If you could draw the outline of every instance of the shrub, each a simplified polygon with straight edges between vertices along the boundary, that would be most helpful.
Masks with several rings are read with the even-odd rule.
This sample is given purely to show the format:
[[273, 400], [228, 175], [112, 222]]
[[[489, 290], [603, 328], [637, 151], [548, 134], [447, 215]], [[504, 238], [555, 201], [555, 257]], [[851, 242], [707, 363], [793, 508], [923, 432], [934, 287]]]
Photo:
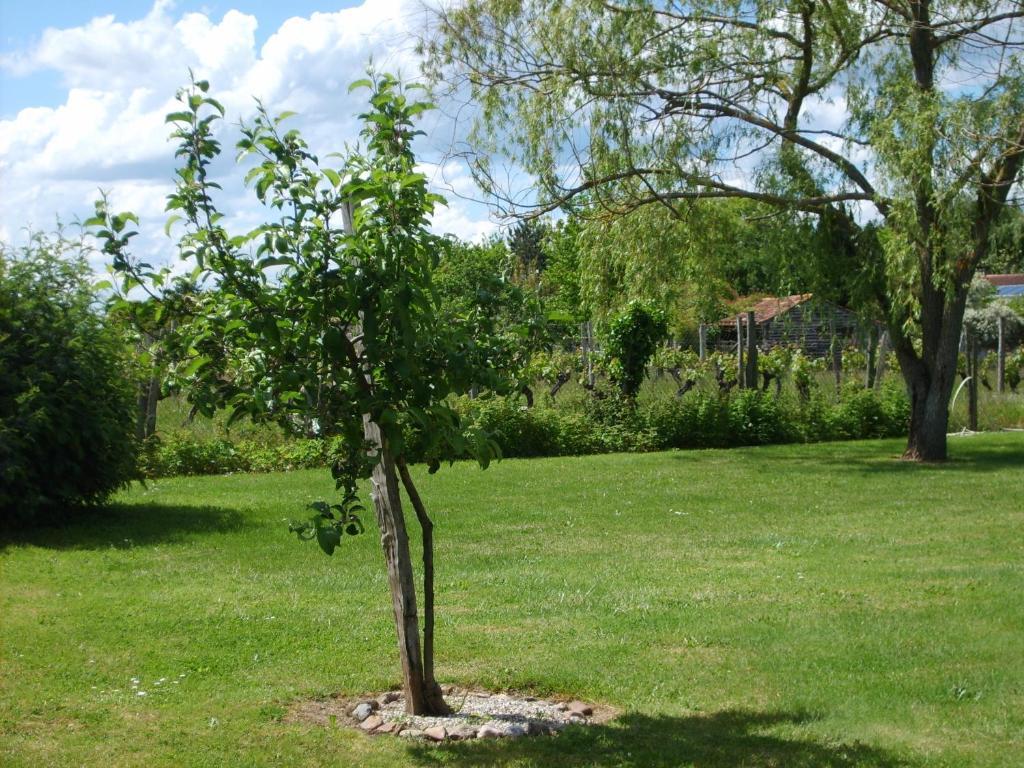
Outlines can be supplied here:
[[[839, 398], [814, 388], [807, 399], [752, 390], [737, 390], [727, 395], [695, 389], [680, 397], [662, 397], [637, 404], [611, 388], [588, 400], [582, 411], [559, 408], [527, 408], [520, 397], [485, 396], [477, 399], [459, 398], [452, 405], [465, 426], [483, 428], [495, 439], [503, 456], [509, 458], [718, 447], [896, 436], [905, 435], [909, 420], [909, 403], [902, 382], [892, 378], [878, 391], [847, 385]], [[298, 439], [272, 446], [247, 439], [233, 444], [225, 440], [199, 441], [179, 437], [149, 443], [143, 463], [147, 476], [281, 470], [328, 466], [341, 451], [339, 439]], [[402, 430], [407, 455], [414, 461], [458, 459], [453, 455], [427, 455], [423, 436], [409, 424]]]
[[776, 398], [758, 390], [746, 389], [738, 391], [731, 399], [729, 405], [729, 433], [732, 445], [759, 445], [791, 441], [800, 430], [794, 428], [787, 428], [783, 414]]
[[100, 503], [135, 475], [134, 394], [127, 372], [124, 346], [95, 309], [89, 268], [80, 245], [56, 236], [34, 234], [26, 246], [16, 251], [0, 245], [0, 521], [17, 524], [36, 519], [57, 520], [71, 516], [77, 508]]

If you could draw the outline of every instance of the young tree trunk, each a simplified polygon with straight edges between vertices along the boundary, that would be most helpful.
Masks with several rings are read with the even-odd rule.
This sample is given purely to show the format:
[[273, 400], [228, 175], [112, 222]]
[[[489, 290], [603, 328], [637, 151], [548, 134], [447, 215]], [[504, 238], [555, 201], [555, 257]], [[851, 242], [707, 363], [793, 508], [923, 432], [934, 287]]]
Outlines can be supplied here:
[[534, 408], [534, 394], [532, 389], [529, 385], [524, 385], [521, 390], [526, 399], [527, 408]]
[[364, 417], [364, 435], [368, 443], [377, 450], [379, 459], [372, 472], [372, 496], [377, 520], [381, 535], [381, 544], [387, 569], [389, 587], [392, 599], [403, 677], [406, 711], [411, 714], [434, 714], [426, 686], [420, 642], [415, 586], [407, 531], [401, 505], [395, 461], [378, 426], [367, 413]]
[[150, 437], [156, 433], [157, 417], [157, 413], [160, 391], [160, 380], [154, 376], [149, 382], [147, 396], [146, 411], [145, 436]]
[[424, 691], [429, 709], [433, 714], [449, 714], [450, 710], [445, 701], [440, 687], [436, 680], [434, 670], [434, 566], [433, 525], [403, 458], [398, 458], [397, 465], [403, 485], [415, 511], [422, 531], [423, 587], [424, 615], [423, 640], [423, 667]]
[[556, 381], [549, 390], [549, 395], [553, 401], [555, 397], [556, 397], [560, 390], [571, 378], [571, 372], [559, 372], [556, 377]]
[[156, 430], [157, 409], [160, 387], [160, 380], [154, 377], [139, 385], [137, 399], [136, 425], [135, 430], [136, 438], [141, 441], [153, 435]]

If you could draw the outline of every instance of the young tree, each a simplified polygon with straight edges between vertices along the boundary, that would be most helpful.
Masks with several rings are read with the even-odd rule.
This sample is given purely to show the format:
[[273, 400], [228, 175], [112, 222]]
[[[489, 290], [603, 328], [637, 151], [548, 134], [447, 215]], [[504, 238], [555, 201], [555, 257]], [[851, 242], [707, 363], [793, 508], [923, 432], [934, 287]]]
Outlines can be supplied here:
[[618, 315], [609, 322], [606, 332], [606, 350], [611, 362], [610, 368], [611, 378], [619, 387], [621, 394], [631, 402], [635, 401], [647, 372], [648, 363], [667, 334], [667, 325], [663, 314], [658, 310], [644, 306], [641, 302], [633, 301]]
[[[695, 199], [746, 198], [785, 208], [846, 218], [852, 232], [858, 215], [878, 220], [881, 248], [865, 248], [863, 270], [877, 274], [875, 294], [912, 399], [908, 459], [944, 460], [948, 414], [968, 285], [992, 249], [992, 235], [1024, 162], [1024, 82], [1020, 3], [1011, 1], [937, 0], [773, 0], [762, 2], [595, 0], [567, 3], [556, 0], [467, 0], [437, 14], [438, 35], [425, 43], [429, 71], [457, 93], [466, 88], [481, 106], [475, 141], [484, 153], [504, 148], [539, 181], [541, 194], [533, 213], [565, 206], [583, 194], [605, 212], [620, 213], [655, 204], [680, 213]], [[484, 186], [498, 193], [487, 162], [476, 169]]]
[[[440, 323], [430, 277], [443, 244], [427, 229], [432, 210], [443, 199], [428, 191], [426, 178], [415, 170], [413, 119], [430, 105], [410, 99], [395, 78], [385, 75], [356, 83], [371, 90], [369, 111], [363, 115], [365, 154], [353, 151], [338, 170], [321, 165], [296, 131], [282, 131], [283, 114], [273, 119], [263, 108], [237, 144], [241, 157], [257, 161], [245, 178], [274, 217], [251, 232], [233, 236], [223, 226], [208, 168], [221, 151], [213, 127], [224, 111], [202, 80], [178, 93], [183, 109], [170, 115], [181, 161], [176, 191], [169, 199], [170, 226], [181, 220], [180, 254], [197, 265], [191, 277], [202, 289], [190, 294], [190, 310], [180, 312], [175, 333], [187, 358], [175, 374], [191, 400], [205, 412], [228, 407], [232, 416], [281, 421], [321, 414], [317, 402], [327, 392], [346, 449], [333, 468], [341, 503], [314, 503], [315, 517], [292, 528], [331, 554], [344, 537], [361, 531], [356, 484], [359, 478], [372, 477], [372, 495], [385, 558], [399, 644], [407, 710], [420, 715], [447, 711], [434, 675], [433, 526], [406, 464], [403, 426], [421, 430], [429, 446], [476, 457], [484, 468], [498, 449], [481, 431], [464, 431], [445, 401], [449, 393], [465, 391], [471, 384], [500, 386], [480, 361], [487, 358], [487, 339], [471, 339], [457, 323]], [[143, 285], [153, 293], [167, 282], [168, 274], [134, 262], [126, 251], [132, 214], [111, 215], [101, 200], [93, 223], [124, 280], [123, 290]], [[423, 632], [421, 644], [413, 568], [398, 483], [404, 486], [423, 532]]]

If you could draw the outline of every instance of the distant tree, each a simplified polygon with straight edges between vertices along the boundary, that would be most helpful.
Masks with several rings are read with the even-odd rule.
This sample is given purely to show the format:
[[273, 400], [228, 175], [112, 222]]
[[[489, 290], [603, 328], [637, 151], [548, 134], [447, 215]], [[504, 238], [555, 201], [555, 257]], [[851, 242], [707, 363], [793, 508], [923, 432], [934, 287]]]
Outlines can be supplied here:
[[[429, 106], [411, 99], [395, 79], [384, 74], [355, 84], [372, 90], [362, 135], [366, 152], [352, 151], [338, 170], [320, 164], [297, 132], [280, 127], [287, 114], [272, 118], [263, 108], [237, 144], [241, 156], [256, 162], [245, 178], [272, 216], [249, 233], [234, 235], [225, 230], [208, 170], [221, 151], [214, 127], [224, 111], [201, 80], [178, 94], [183, 109], [169, 115], [181, 160], [176, 190], [169, 200], [170, 226], [181, 220], [186, 228], [178, 241], [181, 255], [195, 264], [194, 278], [201, 287], [176, 329], [180, 361], [175, 375], [191, 401], [206, 411], [227, 407], [233, 419], [243, 417], [287, 423], [294, 418], [319, 417], [318, 393], [330, 393], [335, 430], [345, 447], [331, 471], [343, 496], [337, 503], [315, 502], [313, 519], [292, 527], [303, 538], [312, 538], [330, 555], [346, 535], [362, 531], [356, 481], [372, 476], [372, 495], [387, 568], [408, 710], [419, 715], [448, 711], [434, 675], [434, 595], [433, 526], [407, 466], [403, 424], [420, 431], [429, 448], [450, 455], [472, 455], [485, 467], [498, 449], [480, 430], [464, 429], [446, 399], [475, 385], [503, 386], [494, 370], [478, 364], [487, 358], [488, 338], [473, 338], [465, 326], [440, 316], [431, 277], [446, 244], [428, 230], [429, 216], [442, 199], [428, 191], [426, 178], [415, 169], [413, 120]], [[155, 293], [172, 278], [133, 260], [127, 250], [132, 214], [110, 214], [102, 200], [92, 222], [123, 279], [122, 292], [141, 285]], [[408, 534], [398, 484], [403, 484], [421, 527], [423, 568], [423, 633], [421, 638]]]
[[84, 245], [58, 234], [33, 233], [23, 247], [0, 244], [0, 522], [17, 524], [34, 520], [58, 522], [72, 519], [82, 507], [100, 504], [135, 476], [134, 401], [126, 351], [118, 333], [107, 324], [98, 309]]
[[[496, 155], [511, 159], [537, 180], [539, 195], [530, 215], [571, 206], [583, 195], [600, 210], [619, 215], [651, 205], [679, 212], [695, 200], [745, 198], [783, 209], [854, 219], [856, 207], [879, 222], [879, 248], [864, 249], [865, 269], [880, 276], [873, 297], [886, 324], [912, 401], [907, 459], [944, 460], [949, 409], [968, 288], [975, 271], [990, 260], [994, 235], [1024, 164], [1024, 78], [1021, 4], [1010, 0], [853, 0], [837, 3], [800, 0], [742, 3], [625, 0], [618, 2], [464, 0], [436, 12], [436, 37], [425, 42], [428, 73], [456, 93], [470, 93], [481, 109], [473, 140], [481, 155], [476, 177], [510, 213], [522, 213], [521, 199], [504, 194], [488, 159]], [[814, 116], [830, 104], [841, 104], [845, 113], [837, 126]]]
[[515, 223], [509, 233], [508, 238], [508, 246], [517, 263], [517, 274], [524, 282], [535, 282], [546, 267], [547, 257], [544, 248], [548, 227], [539, 219], [527, 219]]
[[[545, 237], [544, 250], [546, 257], [545, 268], [541, 278], [541, 293], [548, 309], [561, 315], [567, 324], [575, 324], [589, 318], [590, 312], [581, 292], [581, 220], [577, 217], [571, 216], [555, 223], [549, 229]], [[575, 329], [566, 329], [575, 334]]]
[[998, 326], [1001, 319], [1003, 325], [1004, 343], [1010, 348], [1019, 344], [1024, 337], [1024, 318], [1007, 302], [998, 298], [995, 286], [983, 278], [977, 276], [972, 283], [968, 301], [968, 307], [965, 313], [965, 327], [983, 348], [995, 349], [998, 344]]

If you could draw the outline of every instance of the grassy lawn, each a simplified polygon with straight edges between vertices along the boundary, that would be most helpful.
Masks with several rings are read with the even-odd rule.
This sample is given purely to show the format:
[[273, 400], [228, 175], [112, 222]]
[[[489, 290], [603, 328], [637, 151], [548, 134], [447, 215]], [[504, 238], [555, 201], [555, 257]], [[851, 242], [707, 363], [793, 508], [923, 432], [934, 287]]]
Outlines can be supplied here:
[[420, 483], [438, 526], [438, 650], [441, 681], [573, 696], [614, 705], [625, 712], [617, 722], [552, 738], [428, 747], [281, 720], [296, 698], [382, 690], [397, 683], [399, 674], [382, 562], [375, 534], [346, 540], [332, 559], [287, 534], [284, 521], [333, 489], [327, 472], [162, 480], [121, 495], [106, 516], [62, 530], [34, 533], [0, 544], [0, 764], [7, 766], [394, 766], [833, 766], [1018, 766], [1024, 753], [1024, 435], [1008, 434], [954, 439], [947, 467], [914, 466], [896, 461], [899, 441], [501, 462], [486, 472], [460, 464]]

